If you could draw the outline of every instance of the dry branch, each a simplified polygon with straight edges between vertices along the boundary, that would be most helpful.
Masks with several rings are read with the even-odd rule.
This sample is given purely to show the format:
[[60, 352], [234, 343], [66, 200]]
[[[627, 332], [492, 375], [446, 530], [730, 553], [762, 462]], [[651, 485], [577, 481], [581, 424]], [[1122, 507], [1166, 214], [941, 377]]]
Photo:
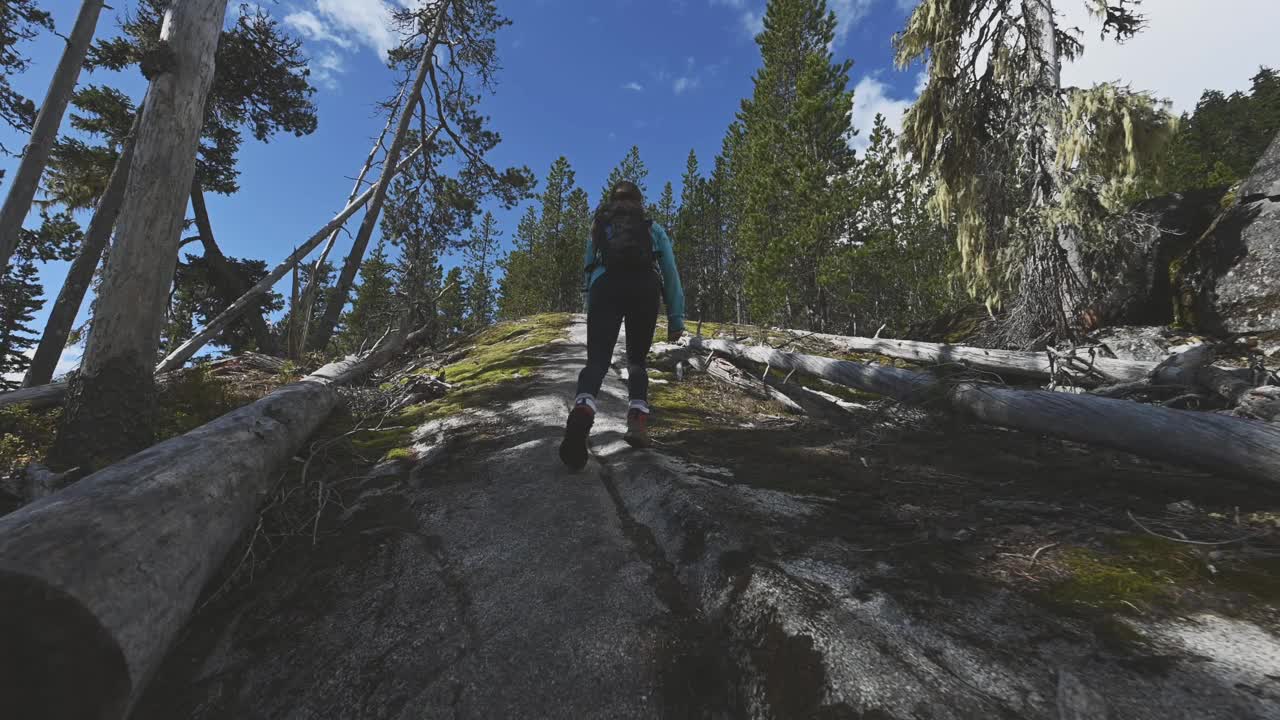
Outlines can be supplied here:
[[1011, 388], [972, 382], [949, 382], [921, 372], [745, 346], [725, 341], [693, 338], [688, 345], [698, 350], [714, 350], [735, 357], [788, 370], [793, 369], [868, 392], [887, 396], [905, 403], [949, 409], [983, 422], [1126, 451], [1158, 460], [1180, 463], [1271, 484], [1280, 481], [1280, 426], [1211, 413], [1183, 411], [1100, 397]]

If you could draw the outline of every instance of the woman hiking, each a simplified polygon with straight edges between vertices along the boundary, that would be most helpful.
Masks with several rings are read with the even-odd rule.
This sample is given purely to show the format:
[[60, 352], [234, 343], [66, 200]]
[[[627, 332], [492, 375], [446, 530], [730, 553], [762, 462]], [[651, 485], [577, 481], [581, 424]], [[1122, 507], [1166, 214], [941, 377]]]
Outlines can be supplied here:
[[585, 466], [588, 456], [587, 440], [596, 412], [596, 397], [609, 370], [620, 328], [625, 322], [630, 402], [624, 439], [635, 448], [650, 447], [647, 424], [650, 408], [647, 401], [648, 380], [646, 361], [656, 327], [660, 296], [665, 298], [668, 321], [668, 339], [673, 342], [682, 335], [684, 324], [684, 298], [668, 232], [646, 216], [643, 194], [634, 182], [617, 182], [594, 217], [585, 255], [585, 285], [587, 296], [587, 362], [578, 379], [576, 400], [569, 415], [559, 453], [564, 463], [575, 471]]

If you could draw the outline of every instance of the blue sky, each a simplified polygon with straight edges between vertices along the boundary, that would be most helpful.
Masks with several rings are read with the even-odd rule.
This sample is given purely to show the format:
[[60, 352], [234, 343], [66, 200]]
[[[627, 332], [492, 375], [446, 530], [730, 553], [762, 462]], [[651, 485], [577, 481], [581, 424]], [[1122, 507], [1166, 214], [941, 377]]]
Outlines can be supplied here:
[[[695, 148], [706, 169], [741, 98], [749, 95], [759, 56], [751, 35], [758, 29], [765, 0], [499, 0], [499, 6], [513, 23], [499, 34], [500, 72], [496, 93], [483, 104], [504, 141], [490, 157], [496, 165], [528, 165], [540, 178], [558, 155], [567, 155], [593, 201], [606, 175], [634, 143], [649, 167], [649, 191], [654, 197], [667, 179], [678, 187], [688, 151]], [[319, 130], [307, 138], [281, 137], [266, 145], [247, 140], [240, 154], [240, 194], [208, 198], [215, 235], [226, 254], [277, 262], [340, 209], [382, 120], [373, 117], [373, 103], [390, 94], [392, 77], [378, 58], [394, 38], [383, 26], [384, 0], [282, 0], [262, 4], [304, 39], [316, 79]], [[1259, 63], [1280, 64], [1266, 30], [1280, 25], [1280, 4], [1270, 0], [1233, 0], [1244, 12], [1224, 13], [1202, 0], [1164, 0], [1148, 4], [1152, 27], [1128, 46], [1103, 48], [1087, 33], [1092, 51], [1063, 74], [1069, 84], [1118, 79], [1171, 98], [1176, 109], [1190, 108], [1203, 87], [1242, 88]], [[913, 0], [827, 0], [841, 21], [835, 55], [855, 60], [851, 82], [856, 88], [855, 126], [868, 129], [875, 112], [884, 112], [894, 124], [917, 92], [918, 70], [899, 72], [892, 67], [891, 34], [902, 26]], [[39, 102], [61, 49], [61, 40], [47, 35], [23, 46], [33, 66], [13, 83]], [[79, 0], [45, 0], [61, 33], [70, 32]], [[110, 82], [139, 98], [144, 87], [140, 75], [83, 75], [81, 82]], [[99, 36], [116, 32], [118, 13], [131, 9], [133, 0], [121, 0], [99, 21]], [[1091, 29], [1080, 0], [1058, 0], [1068, 22]], [[47, 295], [55, 296], [66, 266], [54, 262], [41, 271]], [[498, 214], [507, 244], [521, 209]], [[8, 147], [20, 147], [23, 138], [4, 128], [0, 138]], [[1245, 25], [1231, 20], [1240, 15], [1255, 18]], [[13, 159], [3, 158], [0, 168], [13, 168]], [[44, 310], [34, 325], [43, 326]]]

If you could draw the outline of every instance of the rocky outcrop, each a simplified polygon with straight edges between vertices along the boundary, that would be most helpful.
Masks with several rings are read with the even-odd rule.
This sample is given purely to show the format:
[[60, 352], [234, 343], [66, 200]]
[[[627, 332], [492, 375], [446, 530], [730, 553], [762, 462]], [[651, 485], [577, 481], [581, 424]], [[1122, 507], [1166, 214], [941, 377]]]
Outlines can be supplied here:
[[1178, 320], [1201, 331], [1220, 334], [1272, 335], [1280, 332], [1280, 139], [1278, 135], [1239, 190], [1237, 203], [1221, 215], [1186, 254], [1174, 264]]
[[1097, 271], [1107, 279], [1099, 285], [1105, 289], [1100, 302], [1101, 319], [1108, 325], [1164, 325], [1173, 321], [1174, 307], [1170, 273], [1170, 265], [1193, 244], [1213, 222], [1219, 211], [1225, 187], [1165, 195], [1144, 201], [1135, 206], [1125, 219], [1115, 254], [1098, 262], [1106, 269]]
[[1157, 362], [1165, 360], [1169, 355], [1204, 342], [1205, 339], [1190, 333], [1157, 326], [1116, 326], [1102, 329], [1092, 334], [1090, 339], [1103, 346], [1117, 359], [1136, 361]]

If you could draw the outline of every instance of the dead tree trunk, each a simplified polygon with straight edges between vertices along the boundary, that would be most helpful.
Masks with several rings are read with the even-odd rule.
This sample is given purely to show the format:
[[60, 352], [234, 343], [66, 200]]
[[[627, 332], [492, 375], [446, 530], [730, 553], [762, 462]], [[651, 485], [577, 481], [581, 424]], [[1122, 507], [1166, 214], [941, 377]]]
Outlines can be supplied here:
[[[303, 333], [301, 341], [291, 348], [291, 357], [298, 358], [304, 349], [307, 331], [311, 327], [313, 306], [320, 288], [320, 273], [343, 228], [338, 227], [332, 232], [320, 254], [312, 267], [312, 271], [302, 295], [302, 306], [303, 312], [299, 320]], [[382, 149], [385, 138], [396, 118], [403, 96], [403, 91], [390, 108], [387, 121], [369, 153], [364, 164], [355, 181], [348, 202], [354, 199], [359, 193], [367, 175], [375, 165], [378, 150]], [[292, 307], [298, 307], [296, 302]]]
[[[156, 373], [166, 372], [180, 367], [206, 344], [220, 333], [256, 302], [259, 296], [267, 292], [286, 274], [372, 197], [375, 188], [370, 188], [358, 197], [300, 246], [289, 256], [200, 331], [169, 354], [155, 369]], [[420, 145], [395, 167], [395, 173], [402, 171], [425, 147]]]
[[141, 115], [135, 152], [110, 263], [104, 274], [81, 370], [77, 375], [53, 455], [80, 467], [91, 468], [150, 445], [154, 439], [155, 391], [153, 366], [175, 267], [186, 203], [194, 172], [196, 150], [204, 116], [205, 102], [214, 72], [214, 55], [224, 20], [227, 0], [175, 0], [165, 12], [159, 41], [169, 49], [166, 64], [151, 81]]
[[50, 382], [96, 270], [109, 240], [122, 204], [129, 175], [141, 113], [140, 107], [133, 120], [130, 131], [122, 143], [121, 150], [106, 187], [99, 199], [78, 253], [71, 265], [58, 296], [52, 308], [40, 341], [24, 380], [24, 387], [36, 387]]
[[[433, 25], [423, 49], [415, 77], [405, 97], [403, 110], [385, 160], [384, 171], [373, 189], [374, 193], [354, 242], [335, 285], [328, 294], [323, 315], [313, 338], [308, 343], [311, 349], [323, 349], [329, 342], [343, 310], [373, 232], [377, 225], [381, 209], [393, 176], [387, 170], [396, 165], [407, 137], [424, 85], [435, 59], [435, 53], [445, 29], [449, 3], [439, 3]], [[443, 127], [444, 118], [440, 118], [432, 137]], [[429, 145], [431, 141], [424, 138], [424, 144]]]
[[[235, 273], [226, 257], [219, 248], [214, 237], [201, 185], [198, 179], [193, 179], [191, 191], [191, 203], [204, 253], [204, 258], [208, 261], [216, 288], [226, 303], [231, 304], [246, 290], [242, 281]], [[259, 352], [270, 354], [275, 353], [275, 342], [260, 309], [252, 308], [247, 310], [245, 319], [253, 334]]]
[[925, 374], [891, 367], [782, 352], [764, 347], [750, 347], [724, 341], [692, 338], [690, 348], [718, 352], [788, 370], [796, 370], [865, 391], [890, 397], [905, 403], [948, 409], [986, 423], [1122, 450], [1161, 461], [1180, 463], [1269, 484], [1280, 482], [1280, 426], [1216, 414], [1176, 410], [1113, 399], [1035, 390], [1022, 390], [971, 382], [954, 383]]
[[254, 526], [260, 505], [278, 476], [277, 468], [290, 459], [338, 402], [333, 386], [349, 382], [384, 364], [405, 344], [405, 335], [397, 332], [368, 356], [347, 358], [180, 437], [156, 445], [0, 519], [0, 603], [7, 611], [0, 616], [0, 686], [7, 712], [16, 717], [68, 720], [124, 718], [191, 613], [201, 592], [217, 571], [232, 545]]
[[[1081, 352], [1067, 353], [1052, 351], [1040, 353], [901, 340], [804, 333], [792, 330], [786, 330], [798, 338], [811, 339], [845, 352], [866, 353], [931, 365], [956, 365], [1005, 377], [1018, 377], [1040, 380], [1066, 380], [1083, 387], [1146, 382], [1160, 369], [1162, 380], [1203, 387], [1232, 403], [1246, 390], [1255, 384], [1248, 381], [1251, 371], [1243, 369], [1219, 368], [1194, 362], [1194, 372], [1180, 363], [1173, 364], [1114, 359]], [[1168, 372], [1175, 367], [1182, 370], [1176, 377]], [[1187, 350], [1183, 355], [1197, 351]]]
[[0, 212], [0, 274], [5, 272], [19, 239], [22, 225], [29, 211], [54, 144], [65, 110], [74, 90], [104, 4], [103, 0], [83, 0], [77, 19], [39, 111], [21, 161], [12, 178], [10, 188]]

